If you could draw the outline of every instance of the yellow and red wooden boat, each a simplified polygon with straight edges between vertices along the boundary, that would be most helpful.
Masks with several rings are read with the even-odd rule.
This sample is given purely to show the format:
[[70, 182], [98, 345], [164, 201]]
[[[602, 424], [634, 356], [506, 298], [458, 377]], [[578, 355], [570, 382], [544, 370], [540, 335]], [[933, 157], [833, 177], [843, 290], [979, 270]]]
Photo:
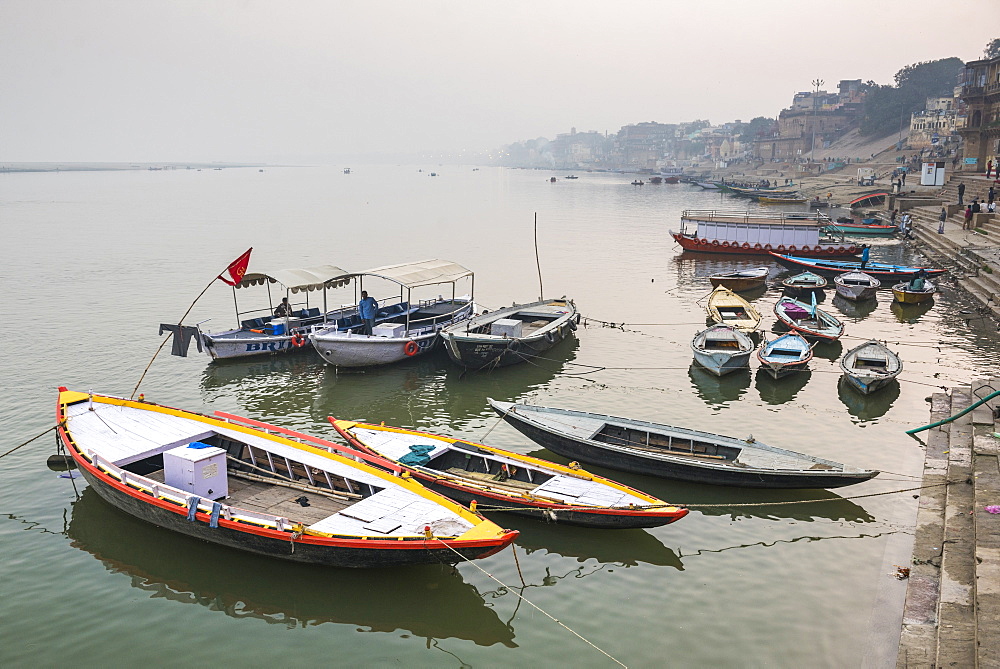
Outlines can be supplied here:
[[150, 523], [217, 544], [281, 559], [337, 567], [381, 567], [453, 562], [490, 556], [510, 544], [519, 533], [504, 529], [460, 505], [421, 486], [392, 463], [337, 444], [269, 424], [222, 413], [208, 416], [145, 402], [59, 389], [56, 413], [59, 440], [90, 485], [113, 506]]
[[599, 528], [648, 528], [669, 524], [687, 515], [688, 509], [673, 506], [643, 492], [572, 466], [567, 466], [473, 442], [424, 432], [330, 418], [333, 427], [355, 448], [390, 460], [404, 467], [411, 475], [436, 491], [463, 503], [475, 502], [480, 509], [495, 508], [557, 522]]

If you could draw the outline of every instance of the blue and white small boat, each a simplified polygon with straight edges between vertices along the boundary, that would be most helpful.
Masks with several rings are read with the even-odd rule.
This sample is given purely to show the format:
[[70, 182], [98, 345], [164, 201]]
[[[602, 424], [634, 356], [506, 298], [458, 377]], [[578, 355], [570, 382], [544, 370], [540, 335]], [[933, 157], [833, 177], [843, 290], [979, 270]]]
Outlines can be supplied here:
[[868, 262], [863, 265], [861, 261], [843, 261], [801, 257], [772, 252], [768, 253], [781, 265], [791, 269], [808, 270], [825, 276], [832, 277], [849, 271], [861, 271], [880, 280], [893, 279], [900, 280], [913, 278], [920, 270], [924, 270], [926, 276], [931, 277], [940, 275], [948, 270], [943, 269], [898, 265], [876, 262]]
[[828, 284], [827, 279], [813, 272], [805, 271], [785, 279], [782, 283], [783, 288], [792, 296], [807, 296], [812, 293], [824, 290]]
[[898, 355], [891, 351], [883, 344], [875, 340], [870, 340], [847, 352], [840, 361], [840, 365], [847, 383], [863, 394], [870, 394], [886, 386], [896, 378], [902, 370], [902, 363]]
[[750, 337], [736, 328], [726, 325], [713, 325], [695, 335], [691, 343], [695, 361], [710, 372], [720, 377], [736, 370], [748, 368], [749, 359], [756, 346]]
[[771, 341], [765, 341], [757, 353], [757, 357], [762, 369], [776, 379], [806, 369], [813, 356], [812, 346], [801, 335], [790, 333], [781, 336]]

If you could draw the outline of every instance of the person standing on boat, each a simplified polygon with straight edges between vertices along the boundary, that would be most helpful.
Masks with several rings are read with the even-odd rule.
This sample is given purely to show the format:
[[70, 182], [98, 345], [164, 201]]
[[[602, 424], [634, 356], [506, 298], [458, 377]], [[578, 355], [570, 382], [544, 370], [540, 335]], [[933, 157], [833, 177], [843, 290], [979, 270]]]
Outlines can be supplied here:
[[376, 300], [368, 295], [367, 291], [361, 291], [361, 299], [358, 305], [358, 312], [359, 316], [362, 320], [362, 327], [361, 334], [372, 335], [373, 331], [378, 304]]

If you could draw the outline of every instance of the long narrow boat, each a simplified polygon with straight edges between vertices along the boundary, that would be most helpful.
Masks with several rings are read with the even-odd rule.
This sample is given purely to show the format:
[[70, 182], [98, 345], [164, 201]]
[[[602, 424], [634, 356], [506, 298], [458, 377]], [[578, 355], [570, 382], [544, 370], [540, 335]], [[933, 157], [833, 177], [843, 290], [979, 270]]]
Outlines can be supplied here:
[[771, 252], [771, 256], [782, 265], [794, 270], [808, 270], [829, 277], [849, 271], [862, 271], [884, 282], [888, 279], [900, 280], [913, 278], [916, 274], [922, 270], [929, 276], [939, 276], [948, 270], [943, 269], [898, 265], [875, 262], [868, 262], [863, 267], [861, 262], [854, 262], [809, 258]]
[[837, 340], [844, 333], [844, 324], [832, 315], [820, 309], [813, 304], [808, 304], [789, 297], [781, 297], [775, 305], [774, 313], [782, 324], [808, 339], [832, 341]]
[[881, 284], [879, 280], [862, 271], [851, 271], [837, 275], [834, 279], [836, 293], [846, 299], [853, 301], [860, 301], [874, 298]]
[[[363, 289], [365, 279], [379, 279], [399, 287], [399, 302], [378, 310], [375, 317], [377, 324], [369, 335], [361, 332], [360, 322], [351, 327], [336, 323], [329, 327], [315, 327], [309, 334], [309, 340], [323, 361], [337, 367], [362, 367], [389, 364], [427, 353], [437, 345], [441, 328], [469, 319], [473, 312], [472, 296], [456, 297], [456, 283], [467, 278], [472, 284], [473, 272], [460, 265], [444, 260], [434, 259], [376, 268], [354, 274], [350, 277]], [[451, 296], [427, 299], [414, 303], [413, 290], [441, 285], [451, 286]]]
[[735, 327], [717, 324], [697, 333], [692, 340], [691, 345], [695, 361], [710, 372], [720, 377], [740, 369], [747, 369], [750, 357], [756, 346], [749, 336]]
[[330, 417], [330, 421], [339, 434], [357, 449], [396, 462], [419, 481], [437, 492], [465, 504], [492, 505], [514, 513], [576, 525], [603, 528], [644, 528], [662, 526], [680, 519], [688, 513], [687, 509], [675, 507], [647, 494], [583, 470], [465, 440], [405, 429], [335, 419]]
[[895, 301], [905, 304], [915, 304], [920, 303], [932, 298], [937, 289], [935, 285], [931, 282], [926, 280], [922, 281], [919, 287], [914, 287], [914, 281], [910, 281], [898, 283], [892, 286], [892, 290]]
[[815, 273], [806, 271], [789, 277], [782, 281], [783, 288], [792, 296], [807, 296], [811, 293], [821, 291], [826, 288], [828, 283], [826, 278]]
[[847, 352], [840, 360], [840, 366], [844, 377], [849, 384], [863, 394], [870, 394], [886, 386], [898, 376], [902, 370], [902, 363], [898, 355], [876, 340], [870, 340]]
[[576, 329], [580, 319], [574, 302], [563, 297], [512, 306], [480, 315], [442, 329], [441, 334], [447, 354], [457, 364], [473, 369], [490, 369], [523, 362], [543, 353], [571, 335]]
[[763, 286], [768, 275], [769, 267], [758, 267], [756, 268], [746, 269], [725, 273], [719, 273], [708, 276], [713, 287], [723, 286], [735, 292], [749, 291]]
[[708, 299], [706, 309], [709, 317], [714, 323], [732, 326], [746, 333], [753, 332], [759, 327], [762, 317], [758, 310], [746, 300], [722, 285], [713, 290]]
[[764, 204], [800, 204], [806, 202], [806, 198], [800, 196], [762, 195], [758, 195], [754, 198]]
[[854, 468], [829, 460], [765, 445], [750, 437], [742, 439], [661, 424], [584, 412], [494, 401], [489, 399], [490, 405], [503, 419], [535, 442], [564, 457], [628, 472], [707, 484], [763, 488], [833, 488], [866, 481], [877, 475], [879, 471]]
[[892, 225], [876, 224], [854, 223], [831, 223], [825, 227], [830, 232], [841, 234], [848, 234], [872, 236], [891, 236], [897, 233], [899, 229], [898, 226]]
[[508, 546], [519, 533], [502, 529], [486, 519], [402, 476], [398, 465], [333, 443], [272, 425], [217, 412], [213, 417], [145, 402], [59, 389], [56, 413], [59, 440], [96, 492], [118, 509], [163, 528], [236, 549], [293, 561], [339, 567], [382, 567], [458, 561], [486, 557]]
[[813, 356], [812, 346], [800, 335], [793, 333], [788, 333], [769, 341], [765, 341], [757, 351], [757, 357], [762, 369], [772, 377], [778, 379], [796, 372], [805, 370]]

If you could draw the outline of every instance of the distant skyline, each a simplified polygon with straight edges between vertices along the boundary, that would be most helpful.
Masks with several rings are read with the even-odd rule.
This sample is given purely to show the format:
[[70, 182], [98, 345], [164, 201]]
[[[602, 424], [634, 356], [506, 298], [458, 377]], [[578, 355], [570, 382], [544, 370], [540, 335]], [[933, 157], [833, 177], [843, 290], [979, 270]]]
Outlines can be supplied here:
[[775, 115], [818, 77], [831, 92], [843, 78], [891, 84], [897, 70], [914, 63], [951, 57], [979, 60], [988, 41], [1000, 36], [1000, 0], [882, 2], [801, 0], [612, 2], [444, 1], [401, 2], [212, 0], [0, 0], [0, 162], [59, 161], [139, 161], [335, 162], [348, 156], [483, 152], [514, 142], [576, 130], [615, 133], [622, 125], [647, 121], [674, 123], [708, 118], [713, 124]]

